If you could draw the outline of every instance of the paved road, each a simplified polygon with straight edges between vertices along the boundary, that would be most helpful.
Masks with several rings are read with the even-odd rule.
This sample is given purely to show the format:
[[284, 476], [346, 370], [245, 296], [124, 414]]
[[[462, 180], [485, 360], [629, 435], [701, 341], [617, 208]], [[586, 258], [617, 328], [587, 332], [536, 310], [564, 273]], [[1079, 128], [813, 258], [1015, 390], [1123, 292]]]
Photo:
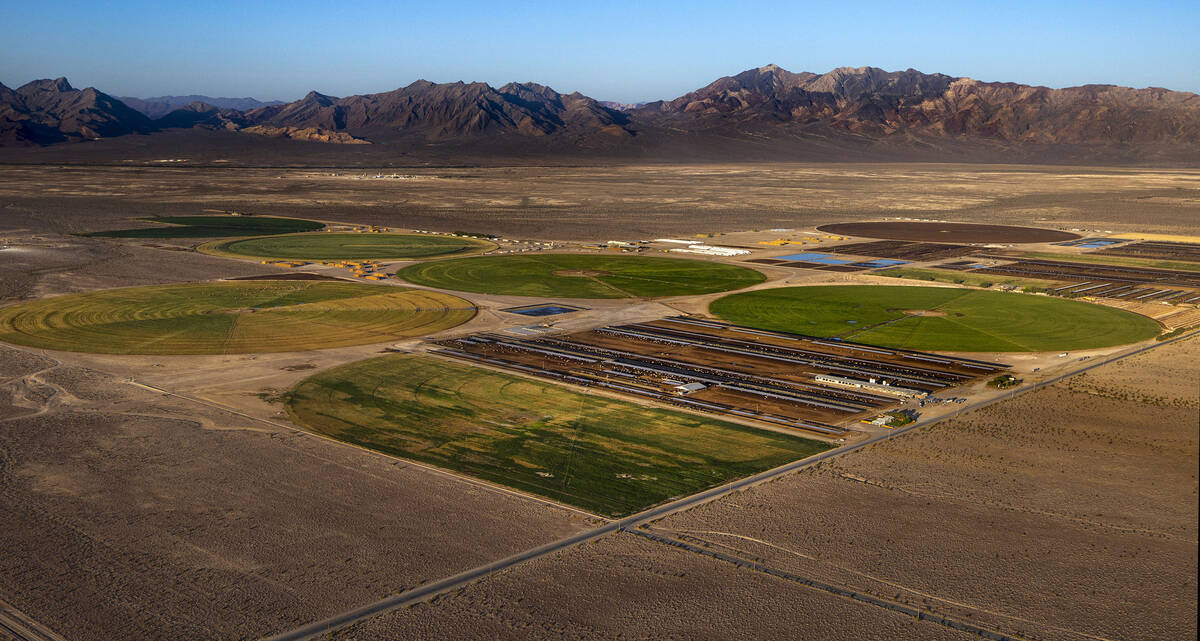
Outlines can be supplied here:
[[946, 414], [883, 433], [858, 443], [834, 449], [680, 499], [596, 528], [409, 590], [341, 614], [263, 639], [263, 641], [305, 641], [394, 609], [408, 606], [463, 587], [495, 572], [622, 530], [631, 529], [680, 511], [714, 500], [732, 492], [747, 488], [926, 426], [950, 419], [967, 412], [1044, 387], [1095, 368], [1200, 334], [1193, 332], [1176, 338], [1148, 345], [1132, 351], [1097, 360], [1086, 366], [1032, 385], [1019, 387], [1008, 394], [966, 405]]

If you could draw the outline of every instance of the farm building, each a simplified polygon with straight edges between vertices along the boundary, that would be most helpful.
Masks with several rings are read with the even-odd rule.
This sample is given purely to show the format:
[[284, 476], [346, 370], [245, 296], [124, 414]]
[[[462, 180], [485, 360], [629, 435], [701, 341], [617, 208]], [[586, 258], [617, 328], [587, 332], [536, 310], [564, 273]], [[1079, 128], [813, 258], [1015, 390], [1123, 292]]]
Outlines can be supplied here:
[[730, 256], [745, 255], [751, 252], [747, 250], [726, 247], [705, 245], [701, 244], [694, 244], [684, 248], [675, 248], [667, 251], [673, 252], [692, 253], [719, 256]]
[[813, 379], [818, 382], [837, 386], [857, 388], [904, 398], [926, 398], [929, 394], [923, 391], [893, 386], [885, 382], [877, 382], [873, 379], [867, 381], [824, 374], [816, 374]]
[[673, 390], [676, 395], [685, 396], [695, 392], [701, 391], [707, 388], [705, 384], [697, 382], [688, 383], [675, 386]]

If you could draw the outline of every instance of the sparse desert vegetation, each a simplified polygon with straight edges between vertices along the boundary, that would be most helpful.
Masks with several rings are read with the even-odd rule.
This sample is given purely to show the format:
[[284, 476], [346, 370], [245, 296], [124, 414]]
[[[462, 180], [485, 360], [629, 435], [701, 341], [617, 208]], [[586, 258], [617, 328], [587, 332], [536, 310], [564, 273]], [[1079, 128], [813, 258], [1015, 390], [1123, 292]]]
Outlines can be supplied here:
[[648, 641], [726, 639], [769, 640], [793, 638], [817, 638], [838, 641], [856, 641], [863, 638], [965, 641], [979, 637], [814, 590], [804, 586], [622, 533], [498, 574], [467, 589], [415, 607], [388, 613], [332, 636], [338, 641], [395, 641], [418, 638], [522, 640], [535, 638], [547, 640], [633, 638]]
[[6, 601], [70, 640], [255, 638], [330, 615], [442, 576], [576, 532], [590, 524], [564, 511], [266, 423], [130, 386], [119, 378], [0, 345], [0, 595]]
[[[1193, 169], [1087, 168], [1050, 166], [890, 163], [825, 164], [803, 163], [640, 165], [404, 169], [421, 180], [357, 180], [360, 170], [269, 169], [208, 167], [6, 166], [0, 177], [0, 191], [9, 225], [18, 226], [36, 211], [39, 229], [70, 233], [127, 227], [131, 217], [200, 214], [209, 209], [381, 225], [451, 232], [464, 228], [526, 238], [600, 240], [815, 225], [828, 222], [901, 217], [1143, 232], [1193, 233], [1200, 204], [1200, 173]], [[221, 156], [198, 153], [188, 163], [203, 164]]]
[[806, 575], [992, 626], [1008, 633], [1048, 639], [1095, 637], [1138, 639], [1190, 638], [1196, 635], [1197, 443], [1197, 338], [1131, 358], [853, 453], [813, 469], [658, 522], [653, 526]]

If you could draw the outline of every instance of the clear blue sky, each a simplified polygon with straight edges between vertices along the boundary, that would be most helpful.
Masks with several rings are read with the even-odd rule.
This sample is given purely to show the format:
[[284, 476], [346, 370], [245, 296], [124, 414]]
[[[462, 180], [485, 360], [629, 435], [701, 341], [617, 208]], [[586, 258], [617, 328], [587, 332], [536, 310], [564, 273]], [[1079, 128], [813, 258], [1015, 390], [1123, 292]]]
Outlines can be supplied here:
[[873, 66], [1060, 87], [1099, 82], [1200, 92], [1200, 0], [1145, 2], [943, 2], [854, 0], [849, 2], [726, 2], [691, 1], [506, 2], [456, 1], [413, 3], [355, 0], [271, 2], [69, 1], [28, 3], [0, 1], [0, 81], [12, 88], [34, 78], [67, 76], [76, 87], [95, 86], [113, 95], [147, 96], [192, 93], [291, 100], [312, 89], [337, 96], [391, 90], [421, 78], [434, 81], [539, 82], [564, 92], [579, 91], [599, 99], [638, 101], [675, 97], [725, 75], [773, 62], [792, 71], [822, 72], [838, 66]]

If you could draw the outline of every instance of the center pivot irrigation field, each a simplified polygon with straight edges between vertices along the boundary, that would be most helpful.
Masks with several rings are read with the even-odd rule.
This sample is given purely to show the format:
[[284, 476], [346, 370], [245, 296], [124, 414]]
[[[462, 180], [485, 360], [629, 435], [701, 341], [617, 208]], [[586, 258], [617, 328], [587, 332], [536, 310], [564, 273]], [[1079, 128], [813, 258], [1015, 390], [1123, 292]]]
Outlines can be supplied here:
[[601, 514], [616, 516], [632, 513], [664, 501], [815, 454], [830, 447], [824, 443], [668, 410], [650, 409], [622, 401], [580, 393], [551, 384], [421, 356], [389, 355], [335, 368], [306, 379], [289, 393], [289, 414], [298, 423], [314, 431], [369, 448], [455, 470]]
[[262, 216], [181, 216], [144, 218], [140, 220], [164, 224], [153, 227], [100, 231], [81, 235], [92, 237], [135, 238], [212, 238], [257, 236], [269, 234], [284, 234], [320, 230], [326, 226], [322, 223], [308, 220]]
[[482, 252], [496, 247], [493, 243], [477, 239], [447, 236], [381, 233], [308, 233], [221, 241], [200, 245], [198, 251], [222, 256], [304, 260], [381, 259], [405, 259]]
[[122, 354], [225, 354], [297, 351], [373, 343], [426, 334], [453, 327], [473, 318], [475, 310], [471, 303], [457, 297], [436, 292], [352, 283], [297, 281], [239, 281], [128, 288], [49, 298], [0, 309], [0, 340], [33, 347], [71, 351]]
[[956, 243], [1039, 243], [1064, 241], [1081, 238], [1076, 234], [1059, 230], [1014, 226], [971, 223], [920, 221], [878, 221], [874, 222], [840, 223], [821, 225], [817, 229], [827, 233], [861, 237], [922, 242], [926, 241]]
[[409, 266], [398, 273], [401, 277], [412, 283], [451, 290], [506, 295], [603, 299], [694, 295], [733, 290], [764, 282], [765, 276], [752, 269], [706, 261], [669, 258], [570, 254], [541, 254], [500, 256], [446, 260]]
[[821, 286], [769, 289], [730, 295], [713, 302], [709, 311], [731, 322], [752, 327], [824, 337], [834, 337], [887, 347], [935, 351], [1012, 352], [1075, 350], [1126, 344], [1155, 337], [1161, 329], [1154, 320], [1123, 310], [1056, 298], [955, 288], [888, 286]]

